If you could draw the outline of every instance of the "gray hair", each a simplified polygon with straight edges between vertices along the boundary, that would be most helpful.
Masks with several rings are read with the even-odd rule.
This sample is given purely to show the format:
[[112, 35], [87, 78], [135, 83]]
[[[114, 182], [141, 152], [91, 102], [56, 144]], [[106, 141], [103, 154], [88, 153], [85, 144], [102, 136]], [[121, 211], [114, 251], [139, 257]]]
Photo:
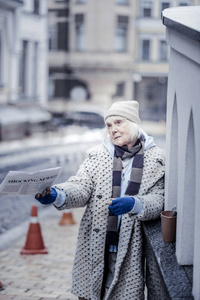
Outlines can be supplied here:
[[[136, 138], [140, 138], [142, 134], [141, 130], [139, 125], [129, 120], [124, 118], [126, 120], [130, 134], [131, 140], [134, 140]], [[106, 140], [108, 137], [108, 131], [106, 125], [105, 127], [102, 131], [102, 136], [103, 140]]]
[[140, 138], [141, 134], [140, 126], [137, 124], [131, 121], [127, 120], [126, 120], [130, 131], [130, 135], [132, 140], [136, 138]]

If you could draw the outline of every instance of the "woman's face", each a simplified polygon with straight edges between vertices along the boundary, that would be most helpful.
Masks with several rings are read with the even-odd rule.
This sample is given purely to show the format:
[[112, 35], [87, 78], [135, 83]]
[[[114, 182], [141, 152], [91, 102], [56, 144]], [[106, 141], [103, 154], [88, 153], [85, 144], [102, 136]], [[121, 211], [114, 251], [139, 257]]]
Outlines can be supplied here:
[[126, 119], [122, 117], [117, 116], [113, 116], [106, 119], [106, 125], [111, 141], [114, 145], [121, 146], [127, 146], [128, 148], [133, 146], [135, 144], [136, 140], [137, 139], [131, 139], [130, 128], [128, 123]]

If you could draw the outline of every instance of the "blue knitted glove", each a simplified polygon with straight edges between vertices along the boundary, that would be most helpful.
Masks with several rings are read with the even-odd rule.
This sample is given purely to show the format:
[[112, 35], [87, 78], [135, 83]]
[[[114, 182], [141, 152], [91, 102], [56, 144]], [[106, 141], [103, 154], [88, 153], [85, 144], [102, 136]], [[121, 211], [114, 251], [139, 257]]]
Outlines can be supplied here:
[[116, 216], [119, 215], [124, 214], [130, 212], [133, 208], [135, 203], [135, 199], [132, 197], [122, 197], [118, 198], [114, 199], [116, 200], [112, 200], [112, 202], [109, 208]]
[[50, 187], [48, 188], [41, 193], [43, 194], [37, 194], [35, 195], [35, 199], [36, 199], [42, 204], [47, 205], [52, 203], [56, 200], [57, 194], [56, 190], [54, 188], [50, 188]]

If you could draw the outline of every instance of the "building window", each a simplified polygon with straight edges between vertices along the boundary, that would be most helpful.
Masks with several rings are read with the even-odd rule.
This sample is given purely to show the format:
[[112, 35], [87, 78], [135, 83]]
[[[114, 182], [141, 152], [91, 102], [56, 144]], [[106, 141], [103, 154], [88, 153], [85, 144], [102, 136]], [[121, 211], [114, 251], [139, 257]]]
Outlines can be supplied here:
[[160, 46], [159, 53], [160, 61], [167, 61], [168, 59], [168, 48], [167, 44], [165, 40], [161, 40], [160, 42]]
[[129, 0], [116, 0], [116, 4], [121, 5], [129, 5]]
[[151, 17], [152, 15], [152, 8], [153, 4], [152, 1], [142, 1], [141, 4], [141, 15], [144, 17]]
[[63, 50], [68, 51], [69, 49], [69, 33], [68, 22], [58, 22], [57, 26], [58, 30], [58, 50]]
[[25, 41], [25, 39], [22, 43], [22, 49], [20, 57], [19, 66], [19, 85], [21, 89], [21, 93], [23, 93], [23, 95], [26, 91], [26, 84], [27, 72], [28, 54], [28, 41]]
[[2, 38], [1, 29], [0, 31], [0, 87], [2, 84], [2, 71], [3, 73], [2, 66]]
[[128, 23], [128, 16], [118, 16], [117, 21], [117, 25], [115, 39], [115, 50], [119, 52], [125, 52], [127, 49], [127, 41]]
[[150, 85], [146, 87], [146, 97], [148, 101], [152, 101], [156, 98], [154, 97], [155, 95], [155, 86], [154, 85]]
[[125, 84], [124, 82], [121, 82], [117, 83], [116, 87], [116, 91], [114, 95], [114, 97], [120, 97], [124, 96]]
[[49, 29], [49, 50], [57, 50], [58, 40], [58, 34], [57, 25], [53, 26], [50, 26]]
[[53, 76], [49, 76], [48, 91], [48, 95], [49, 99], [52, 99], [54, 97], [55, 93], [55, 82], [54, 78], [51, 77]]
[[142, 60], [147, 61], [151, 60], [150, 59], [150, 41], [149, 39], [146, 39], [142, 40]]
[[76, 0], [77, 5], [78, 4], [82, 4], [86, 3], [86, 0]]
[[40, 3], [39, 0], [34, 0], [33, 3], [33, 13], [35, 14], [39, 14], [40, 7]]
[[75, 17], [75, 23], [76, 39], [76, 50], [79, 51], [83, 51], [85, 48], [85, 36], [84, 19], [84, 15], [82, 14], [76, 14]]
[[37, 96], [37, 83], [38, 75], [37, 77], [38, 67], [38, 42], [35, 42], [33, 45], [33, 66], [32, 83], [32, 94], [34, 97], [35, 99]]
[[190, 4], [187, 2], [181, 2], [180, 1], [179, 6], [188, 6]]
[[57, 17], [69, 17], [69, 9], [68, 8], [65, 8], [57, 10]]
[[161, 5], [161, 12], [165, 9], [169, 8], [170, 7], [170, 3], [168, 2], [162, 2]]

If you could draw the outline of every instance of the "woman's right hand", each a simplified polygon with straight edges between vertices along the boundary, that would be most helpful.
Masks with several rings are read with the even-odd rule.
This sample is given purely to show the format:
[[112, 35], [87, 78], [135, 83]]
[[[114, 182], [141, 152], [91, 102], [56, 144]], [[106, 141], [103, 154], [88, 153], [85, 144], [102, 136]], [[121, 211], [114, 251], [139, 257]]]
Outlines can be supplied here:
[[57, 194], [56, 190], [53, 188], [48, 187], [48, 188], [44, 190], [41, 194], [39, 193], [38, 192], [35, 196], [35, 200], [36, 198], [40, 203], [44, 205], [48, 205], [52, 203], [56, 200]]

